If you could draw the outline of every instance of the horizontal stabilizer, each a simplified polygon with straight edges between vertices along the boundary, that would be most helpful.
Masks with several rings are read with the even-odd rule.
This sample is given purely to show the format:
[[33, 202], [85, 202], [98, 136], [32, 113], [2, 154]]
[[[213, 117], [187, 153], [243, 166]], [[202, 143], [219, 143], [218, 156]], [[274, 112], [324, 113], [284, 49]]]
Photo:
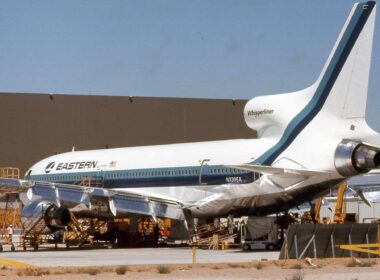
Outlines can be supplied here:
[[376, 168], [378, 169], [372, 169], [371, 171], [364, 175], [365, 176], [373, 176], [380, 175], [380, 168]]
[[258, 165], [242, 164], [244, 165], [237, 165], [231, 166], [231, 167], [239, 169], [244, 170], [261, 173], [263, 174], [270, 175], [279, 175], [283, 174], [289, 175], [286, 177], [293, 177], [291, 176], [297, 177], [304, 176], [302, 177], [318, 176], [323, 175], [327, 175], [330, 173], [326, 172], [309, 170], [299, 169], [294, 169], [277, 167]]
[[357, 192], [356, 190], [356, 193], [367, 206], [372, 207], [372, 205], [370, 201], [366, 198], [362, 190], [358, 190]]

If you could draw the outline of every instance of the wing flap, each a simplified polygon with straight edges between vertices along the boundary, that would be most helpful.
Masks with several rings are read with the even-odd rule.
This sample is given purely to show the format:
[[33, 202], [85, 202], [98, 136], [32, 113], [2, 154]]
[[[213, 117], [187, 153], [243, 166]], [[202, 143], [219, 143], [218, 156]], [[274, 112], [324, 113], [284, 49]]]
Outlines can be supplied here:
[[150, 208], [149, 200], [144, 199], [142, 198], [134, 197], [130, 197], [123, 195], [115, 194], [117, 195], [113, 195], [110, 199], [111, 211], [114, 215], [115, 216], [131, 213], [146, 215], [152, 215]]
[[181, 207], [177, 204], [171, 204], [160, 201], [156, 201], [152, 200], [151, 203], [152, 209], [154, 214], [155, 212], [158, 217], [164, 217], [172, 219], [180, 220], [184, 220], [185, 218], [184, 213]]

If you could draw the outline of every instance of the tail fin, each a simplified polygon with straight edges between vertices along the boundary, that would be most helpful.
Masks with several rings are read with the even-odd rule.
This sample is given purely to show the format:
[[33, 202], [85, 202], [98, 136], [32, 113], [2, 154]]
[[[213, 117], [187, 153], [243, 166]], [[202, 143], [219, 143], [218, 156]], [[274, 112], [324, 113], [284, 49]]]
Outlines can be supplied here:
[[314, 118], [321, 112], [325, 112], [343, 119], [364, 119], [366, 103], [368, 84], [375, 15], [375, 7], [376, 3], [372, 1], [361, 3], [356, 3], [353, 7], [340, 35], [318, 79], [311, 87], [299, 92], [295, 92], [294, 96], [299, 99], [301, 93], [305, 96], [312, 95], [305, 105], [288, 123], [277, 143], [253, 162], [256, 164], [267, 165], [271, 165], [277, 157], [291, 145], [295, 139]]
[[347, 119], [350, 118], [364, 118], [365, 114], [368, 85], [370, 66], [375, 17], [375, 7], [376, 3], [372, 1], [361, 3], [356, 3], [353, 7], [348, 18], [320, 75], [316, 83], [317, 84], [316, 95], [320, 94], [323, 100], [323, 95], [328, 96], [323, 107], [339, 117]]

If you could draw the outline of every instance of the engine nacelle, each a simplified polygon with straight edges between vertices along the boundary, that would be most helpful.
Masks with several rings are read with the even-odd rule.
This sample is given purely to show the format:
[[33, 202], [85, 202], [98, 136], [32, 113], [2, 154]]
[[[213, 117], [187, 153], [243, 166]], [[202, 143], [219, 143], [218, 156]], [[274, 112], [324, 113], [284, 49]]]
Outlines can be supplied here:
[[297, 92], [263, 96], [256, 97], [248, 101], [244, 109], [244, 118], [248, 127], [256, 131], [257, 131], [259, 137], [280, 134], [287, 127], [289, 123], [299, 111], [301, 111], [307, 102], [309, 96], [306, 89]]
[[62, 207], [57, 207], [54, 203], [46, 201], [42, 201], [34, 200], [29, 203], [23, 207], [22, 214], [22, 219], [23, 225], [25, 230], [29, 230], [33, 228], [40, 219], [47, 227], [43, 233], [54, 232], [65, 227], [69, 223], [71, 219], [69, 209]]
[[343, 176], [353, 176], [369, 172], [371, 169], [376, 168], [380, 166], [380, 150], [376, 147], [371, 146], [363, 143], [359, 141], [355, 140], [344, 139], [338, 146], [335, 152], [335, 166], [338, 172]]

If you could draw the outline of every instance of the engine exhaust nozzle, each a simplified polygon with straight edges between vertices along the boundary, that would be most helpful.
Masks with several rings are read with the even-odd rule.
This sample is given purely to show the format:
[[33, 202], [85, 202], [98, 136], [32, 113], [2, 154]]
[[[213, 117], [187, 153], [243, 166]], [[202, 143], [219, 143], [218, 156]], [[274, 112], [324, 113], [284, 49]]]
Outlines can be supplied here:
[[356, 168], [360, 170], [365, 172], [377, 167], [380, 165], [380, 152], [365, 146], [359, 146], [354, 153], [353, 157], [353, 161], [355, 165]]

